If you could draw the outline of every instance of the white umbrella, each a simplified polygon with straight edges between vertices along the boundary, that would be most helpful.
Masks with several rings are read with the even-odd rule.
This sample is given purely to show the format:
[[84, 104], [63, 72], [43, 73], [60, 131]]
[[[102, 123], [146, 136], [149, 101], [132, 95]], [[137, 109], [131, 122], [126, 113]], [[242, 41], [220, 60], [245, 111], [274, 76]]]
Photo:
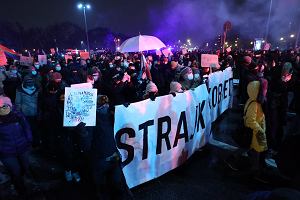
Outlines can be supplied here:
[[153, 36], [141, 35], [138, 36], [130, 38], [123, 42], [121, 46], [120, 47], [120, 52], [124, 53], [127, 52], [138, 52], [150, 50], [160, 49], [167, 46], [161, 41], [161, 40]]

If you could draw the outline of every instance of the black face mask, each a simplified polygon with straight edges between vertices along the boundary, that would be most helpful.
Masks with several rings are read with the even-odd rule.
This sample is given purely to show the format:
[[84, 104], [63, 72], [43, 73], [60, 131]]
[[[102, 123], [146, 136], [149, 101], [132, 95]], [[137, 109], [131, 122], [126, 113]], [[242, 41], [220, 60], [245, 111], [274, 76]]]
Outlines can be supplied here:
[[132, 69], [128, 69], [127, 72], [127, 74], [131, 76], [136, 73], [135, 70]]

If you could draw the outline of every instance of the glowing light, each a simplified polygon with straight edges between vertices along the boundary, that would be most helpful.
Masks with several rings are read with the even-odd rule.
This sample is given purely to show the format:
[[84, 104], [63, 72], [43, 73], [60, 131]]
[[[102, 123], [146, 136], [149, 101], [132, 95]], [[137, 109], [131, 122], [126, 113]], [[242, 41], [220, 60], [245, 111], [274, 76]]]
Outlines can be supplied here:
[[251, 45], [253, 45], [253, 42], [250, 42]]
[[188, 41], [186, 42], [191, 43], [191, 40], [189, 39], [186, 40]]
[[209, 43], [206, 43], [206, 47], [210, 46], [209, 45]]
[[236, 44], [238, 41], [235, 41]]
[[217, 46], [217, 43], [213, 44], [216, 46]]
[[226, 45], [228, 45], [228, 42], [225, 42]]
[[235, 47], [237, 47], [237, 44], [235, 44]]
[[262, 40], [262, 43], [265, 43], [265, 40]]
[[283, 41], [285, 39], [282, 37], [281, 36], [280, 41]]
[[121, 50], [120, 49], [120, 47], [117, 47], [117, 51]]
[[293, 34], [291, 34], [290, 37], [293, 38], [296, 36]]
[[88, 3], [86, 6], [87, 9], [90, 9], [91, 7]]
[[83, 3], [82, 5], [81, 3], [76, 6], [80, 9], [83, 7]]

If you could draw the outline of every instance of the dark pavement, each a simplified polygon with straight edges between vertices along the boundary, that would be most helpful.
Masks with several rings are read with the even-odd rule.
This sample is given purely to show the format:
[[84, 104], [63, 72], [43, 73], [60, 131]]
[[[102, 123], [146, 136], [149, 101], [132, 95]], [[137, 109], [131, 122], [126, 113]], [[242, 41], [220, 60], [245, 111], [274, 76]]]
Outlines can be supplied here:
[[[269, 176], [271, 181], [267, 184], [263, 184], [253, 179], [246, 169], [237, 172], [233, 171], [225, 164], [224, 159], [231, 155], [232, 151], [231, 147], [223, 143], [234, 145], [231, 135], [236, 129], [239, 116], [239, 109], [236, 107], [227, 111], [222, 116], [214, 125], [212, 131], [215, 141], [208, 145], [203, 149], [197, 152], [182, 166], [172, 171], [157, 179], [139, 186], [131, 190], [135, 199], [155, 200], [164, 199], [185, 200], [183, 199], [220, 200], [228, 200], [243, 199], [248, 194], [257, 191], [271, 190], [280, 187], [290, 187], [289, 182], [281, 176], [276, 168], [270, 168], [270, 172]], [[32, 177], [27, 179], [27, 185], [33, 193], [30, 199], [35, 200], [64, 200], [62, 199], [83, 200], [94, 199], [92, 186], [84, 181], [79, 184], [68, 184], [64, 182], [64, 174], [62, 166], [54, 159], [46, 158], [37, 152], [33, 152], [30, 159], [31, 165]], [[3, 166], [0, 166], [0, 199], [7, 200], [16, 198], [9, 181], [5, 176]], [[287, 127], [286, 133], [289, 134], [293, 133], [295, 125], [293, 123], [294, 115], [289, 115], [289, 123]], [[245, 162], [245, 168], [247, 168], [247, 157], [241, 158], [241, 164]], [[216, 141], [225, 142], [220, 143]]]

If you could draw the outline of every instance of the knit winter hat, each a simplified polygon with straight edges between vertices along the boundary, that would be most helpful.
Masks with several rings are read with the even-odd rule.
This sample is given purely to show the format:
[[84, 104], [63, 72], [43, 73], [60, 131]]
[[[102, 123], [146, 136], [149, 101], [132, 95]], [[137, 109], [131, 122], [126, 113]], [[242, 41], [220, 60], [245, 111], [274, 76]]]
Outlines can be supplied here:
[[148, 94], [152, 92], [153, 93], [157, 93], [158, 91], [158, 89], [156, 85], [155, 86], [155, 82], [154, 84], [151, 80], [147, 85], [146, 88], [146, 94]]
[[62, 75], [58, 72], [53, 72], [55, 73], [51, 73], [50, 76], [50, 80], [54, 81], [57, 80], [61, 80], [62, 79]]
[[293, 73], [293, 68], [291, 63], [290, 62], [286, 62], [283, 66], [282, 71], [282, 75], [291, 74]]
[[176, 73], [176, 77], [177, 81], [178, 81], [186, 75], [190, 73], [192, 73], [192, 69], [189, 67], [179, 67], [181, 68], [177, 68]]
[[244, 56], [243, 60], [245, 64], [249, 65], [252, 61], [252, 58], [249, 56]]
[[182, 87], [182, 86], [179, 82], [173, 81], [170, 83], [170, 92], [168, 93], [178, 93], [183, 92]]
[[4, 96], [0, 96], [0, 107], [4, 107], [2, 106], [7, 105], [11, 107], [12, 107], [12, 103], [10, 99], [10, 98]]

